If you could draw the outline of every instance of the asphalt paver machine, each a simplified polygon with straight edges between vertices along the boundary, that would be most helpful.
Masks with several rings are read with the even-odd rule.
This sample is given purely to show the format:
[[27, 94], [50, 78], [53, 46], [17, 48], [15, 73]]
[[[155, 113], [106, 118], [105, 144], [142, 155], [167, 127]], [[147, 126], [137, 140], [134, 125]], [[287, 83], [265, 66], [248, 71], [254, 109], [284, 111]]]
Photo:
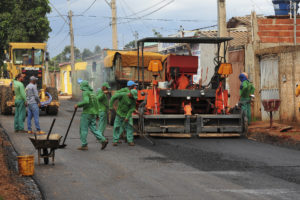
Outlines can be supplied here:
[[[133, 115], [135, 129], [145, 135], [164, 137], [190, 137], [194, 136], [203, 137], [230, 137], [243, 135], [246, 131], [246, 121], [243, 112], [239, 109], [229, 109], [228, 104], [230, 96], [225, 88], [226, 83], [226, 79], [232, 72], [232, 67], [230, 63], [226, 63], [226, 49], [228, 42], [233, 38], [223, 37], [176, 38], [174, 37], [153, 37], [141, 39], [138, 42], [137, 56], [138, 60], [138, 100], [137, 106], [138, 114]], [[217, 46], [217, 51], [214, 60], [215, 66], [213, 75], [206, 85], [202, 84], [202, 81], [197, 74], [198, 66], [198, 56], [169, 54], [161, 64], [157, 61], [148, 66], [144, 66], [144, 61], [143, 57], [145, 42], [186, 44], [188, 46], [192, 44], [213, 44]], [[153, 72], [153, 80], [150, 86], [145, 85], [144, 80], [144, 73], [145, 69], [149, 70]], [[222, 47], [224, 54], [219, 56]]]

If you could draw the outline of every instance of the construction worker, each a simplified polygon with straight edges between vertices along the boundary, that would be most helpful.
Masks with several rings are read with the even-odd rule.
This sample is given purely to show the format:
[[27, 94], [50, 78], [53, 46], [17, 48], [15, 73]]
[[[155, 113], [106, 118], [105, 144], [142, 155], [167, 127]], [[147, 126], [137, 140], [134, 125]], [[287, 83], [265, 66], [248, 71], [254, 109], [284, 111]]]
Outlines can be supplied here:
[[133, 89], [135, 88], [136, 84], [134, 81], [130, 80], [127, 82], [127, 87], [125, 87], [117, 91], [117, 93], [124, 92], [128, 93], [129, 92]]
[[33, 133], [31, 126], [32, 117], [33, 119], [34, 117], [35, 126], [37, 131], [36, 134], [42, 134], [46, 133], [42, 131], [41, 130], [39, 122], [39, 109], [40, 101], [36, 83], [37, 80], [39, 79], [34, 76], [31, 76], [30, 79], [30, 83], [27, 85], [26, 90], [26, 94], [28, 109], [27, 123], [28, 129], [28, 133], [31, 134]]
[[83, 109], [80, 120], [80, 138], [82, 145], [77, 149], [80, 150], [88, 150], [88, 146], [87, 139], [88, 129], [92, 130], [91, 131], [95, 136], [101, 143], [102, 145], [101, 150], [105, 149], [108, 143], [108, 141], [100, 132], [97, 128], [96, 123], [97, 116], [99, 113], [99, 108], [96, 95], [93, 92], [92, 88], [89, 86], [88, 81], [84, 80], [83, 81], [79, 81], [80, 85], [80, 89], [82, 90], [82, 101], [75, 105], [75, 109], [79, 108], [77, 107], [82, 107]]
[[240, 82], [241, 80], [240, 91], [240, 101], [242, 105], [241, 107], [243, 111], [244, 111], [246, 115], [248, 120], [248, 124], [250, 124], [251, 120], [251, 95], [253, 95], [255, 90], [255, 89], [253, 85], [248, 79], [248, 75], [245, 73], [241, 73], [239, 76]]
[[109, 105], [109, 101], [108, 100], [107, 95], [109, 92], [110, 87], [108, 83], [106, 82], [102, 84], [102, 88], [98, 91], [97, 95], [97, 99], [99, 104], [99, 118], [98, 129], [103, 136], [107, 123], [107, 114]]
[[130, 92], [124, 92], [118, 93], [113, 96], [112, 97], [110, 101], [109, 108], [113, 110], [113, 105], [116, 100], [118, 100], [118, 107], [116, 113], [116, 117], [114, 122], [113, 137], [113, 146], [117, 146], [120, 136], [122, 133], [124, 129], [125, 129], [127, 136], [127, 141], [129, 146], [133, 146], [135, 145], [133, 141], [133, 124], [132, 113], [135, 111], [136, 107], [136, 102], [138, 95], [137, 90], [131, 88]]
[[22, 83], [24, 79], [24, 75], [20, 74], [19, 73], [14, 81], [13, 79], [13, 85], [15, 96], [15, 107], [14, 124], [14, 128], [15, 132], [25, 132], [24, 127], [24, 123], [26, 116], [26, 98], [25, 89], [23, 83]]

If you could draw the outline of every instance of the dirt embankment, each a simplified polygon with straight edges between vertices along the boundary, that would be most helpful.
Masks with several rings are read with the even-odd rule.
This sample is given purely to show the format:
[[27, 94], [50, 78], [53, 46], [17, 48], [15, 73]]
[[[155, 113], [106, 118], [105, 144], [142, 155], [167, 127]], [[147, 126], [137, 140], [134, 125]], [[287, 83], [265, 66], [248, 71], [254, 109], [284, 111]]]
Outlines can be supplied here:
[[30, 177], [23, 177], [18, 174], [17, 165], [17, 157], [16, 159], [17, 154], [14, 149], [4, 129], [0, 126], [0, 200], [39, 200], [43, 199], [42, 194], [34, 180]]
[[270, 128], [270, 126], [269, 122], [254, 122], [249, 126], [248, 131], [248, 138], [267, 143], [271, 144], [290, 148], [300, 150], [300, 129], [299, 125], [292, 124], [288, 124], [274, 123], [272, 128]]
[[30, 197], [26, 192], [25, 186], [21, 183], [17, 174], [10, 170], [9, 169], [6, 161], [6, 157], [4, 147], [9, 144], [9, 143], [5, 141], [0, 136], [0, 145], [1, 143], [0, 150], [0, 199], [7, 200], [25, 200], [30, 199]]

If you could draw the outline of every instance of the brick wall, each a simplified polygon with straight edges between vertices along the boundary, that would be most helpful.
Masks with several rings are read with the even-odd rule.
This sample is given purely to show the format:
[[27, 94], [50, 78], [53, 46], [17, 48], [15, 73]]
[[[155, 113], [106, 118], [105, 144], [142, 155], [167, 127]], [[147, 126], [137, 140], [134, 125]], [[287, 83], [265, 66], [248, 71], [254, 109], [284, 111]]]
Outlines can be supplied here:
[[[293, 19], [267, 19], [263, 18], [265, 19], [258, 19], [258, 34], [262, 43], [293, 43], [294, 41], [294, 32]], [[296, 33], [297, 39], [297, 43], [300, 43], [300, 27], [296, 27], [298, 29]], [[297, 24], [300, 24], [300, 19], [297, 19]]]

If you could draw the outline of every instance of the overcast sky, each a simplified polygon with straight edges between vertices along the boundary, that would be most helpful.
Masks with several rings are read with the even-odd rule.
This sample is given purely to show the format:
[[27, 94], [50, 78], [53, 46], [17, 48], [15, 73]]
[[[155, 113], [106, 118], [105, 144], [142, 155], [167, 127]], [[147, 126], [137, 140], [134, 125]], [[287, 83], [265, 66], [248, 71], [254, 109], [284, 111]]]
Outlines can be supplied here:
[[[121, 48], [130, 41], [134, 40], [133, 32], [137, 31], [140, 38], [153, 36], [152, 28], [159, 32], [164, 36], [176, 33], [179, 29], [181, 24], [185, 30], [190, 30], [210, 26], [217, 25], [217, 0], [116, 0], [117, 4], [118, 28], [118, 34], [119, 48]], [[99, 45], [102, 48], [112, 48], [111, 29], [110, 22], [111, 10], [104, 0], [70, 0], [68, 5], [68, 0], [50, 0], [52, 11], [48, 16], [52, 30], [48, 43], [48, 47], [51, 58], [60, 53], [65, 46], [70, 44], [69, 29], [63, 18], [59, 16], [58, 12], [67, 19], [68, 10], [71, 9], [74, 15], [73, 22], [75, 41], [75, 46], [81, 50], [88, 48], [93, 50], [95, 45]], [[271, 0], [226, 0], [227, 20], [234, 16], [240, 16], [249, 15], [253, 9], [259, 14], [270, 15], [274, 15], [273, 6]], [[126, 17], [131, 19], [124, 19]], [[216, 27], [210, 29], [216, 29]]]

